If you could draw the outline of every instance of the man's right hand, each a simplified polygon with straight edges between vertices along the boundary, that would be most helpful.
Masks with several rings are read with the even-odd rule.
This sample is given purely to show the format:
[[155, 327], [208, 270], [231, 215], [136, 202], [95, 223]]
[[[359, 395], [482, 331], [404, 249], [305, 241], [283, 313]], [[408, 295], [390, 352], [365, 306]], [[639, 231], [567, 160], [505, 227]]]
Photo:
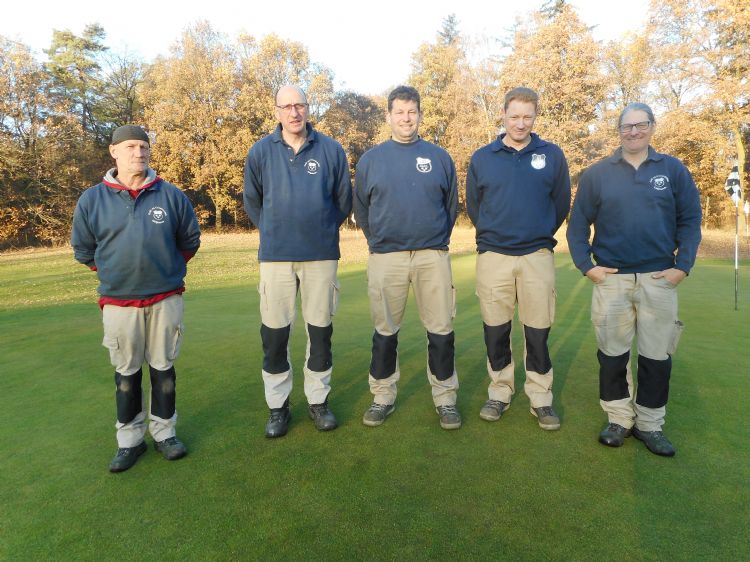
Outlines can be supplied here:
[[586, 272], [585, 275], [593, 282], [597, 284], [603, 282], [606, 278], [607, 274], [617, 273], [618, 269], [600, 266], [595, 266]]

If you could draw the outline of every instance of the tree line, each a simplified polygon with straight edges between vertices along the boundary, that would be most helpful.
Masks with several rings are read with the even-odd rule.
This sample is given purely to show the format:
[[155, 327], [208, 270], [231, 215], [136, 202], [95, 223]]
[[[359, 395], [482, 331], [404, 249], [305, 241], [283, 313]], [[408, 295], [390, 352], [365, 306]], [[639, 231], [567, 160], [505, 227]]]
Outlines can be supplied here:
[[[201, 224], [221, 228], [249, 225], [242, 209], [242, 169], [248, 147], [275, 127], [272, 112], [274, 92], [285, 83], [300, 84], [309, 96], [311, 121], [317, 129], [336, 138], [345, 148], [352, 170], [363, 152], [386, 137], [384, 97], [334, 90], [332, 69], [312, 60], [304, 44], [273, 35], [227, 37], [201, 21], [182, 31], [168, 54], [148, 63], [127, 53], [113, 54], [105, 45], [106, 31], [97, 24], [88, 25], [81, 35], [55, 29], [44, 63], [37, 60], [28, 46], [0, 36], [0, 247], [67, 241], [74, 203], [85, 188], [98, 182], [111, 163], [107, 148], [113, 128], [126, 123], [141, 123], [152, 135], [152, 165], [161, 176], [183, 188], [194, 202]], [[422, 44], [412, 56], [411, 72], [404, 82], [420, 90], [424, 118], [420, 131], [423, 137], [446, 148], [455, 160], [462, 183], [472, 152], [497, 136], [505, 91], [521, 84], [539, 91], [541, 105], [536, 128], [540, 135], [560, 145], [567, 155], [574, 184], [584, 168], [618, 146], [615, 122], [620, 109], [631, 101], [646, 101], [656, 110], [658, 123], [654, 143], [658, 150], [677, 156], [689, 167], [700, 189], [706, 225], [721, 226], [735, 213], [722, 187], [735, 158], [743, 171], [750, 135], [750, 0], [653, 0], [643, 29], [616, 41], [598, 42], [566, 0], [551, 0], [525, 21], [499, 22], [498, 37], [466, 37], [460, 33], [460, 22], [450, 14], [432, 41]]]

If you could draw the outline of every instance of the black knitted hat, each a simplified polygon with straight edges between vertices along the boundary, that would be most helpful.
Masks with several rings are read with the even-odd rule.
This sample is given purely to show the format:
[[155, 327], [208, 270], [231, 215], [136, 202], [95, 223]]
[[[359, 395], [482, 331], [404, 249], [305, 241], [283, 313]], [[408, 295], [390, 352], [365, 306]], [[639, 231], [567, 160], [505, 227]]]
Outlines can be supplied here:
[[117, 128], [112, 135], [111, 144], [114, 145], [127, 140], [140, 140], [150, 144], [150, 140], [147, 134], [140, 126], [134, 125], [124, 125]]

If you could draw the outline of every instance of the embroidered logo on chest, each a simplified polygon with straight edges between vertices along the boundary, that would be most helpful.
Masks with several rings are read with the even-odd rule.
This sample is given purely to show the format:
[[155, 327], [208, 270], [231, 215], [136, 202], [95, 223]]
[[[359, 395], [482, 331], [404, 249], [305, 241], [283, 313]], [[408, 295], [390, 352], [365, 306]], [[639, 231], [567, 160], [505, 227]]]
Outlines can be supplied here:
[[546, 154], [532, 154], [531, 159], [531, 165], [533, 169], [540, 170], [546, 167]]
[[432, 169], [431, 159], [427, 158], [417, 157], [416, 160], [416, 168], [419, 172], [424, 173], [429, 173]]
[[650, 184], [653, 189], [660, 191], [670, 187], [670, 182], [668, 177], [664, 175], [657, 175], [652, 177], [649, 181]]
[[166, 212], [163, 208], [159, 207], [152, 207], [148, 212], [148, 216], [150, 216], [153, 223], [158, 224], [163, 224], [167, 216]]
[[317, 174], [320, 168], [320, 163], [313, 159], [309, 159], [309, 160], [305, 162], [304, 166], [307, 173], [313, 175]]

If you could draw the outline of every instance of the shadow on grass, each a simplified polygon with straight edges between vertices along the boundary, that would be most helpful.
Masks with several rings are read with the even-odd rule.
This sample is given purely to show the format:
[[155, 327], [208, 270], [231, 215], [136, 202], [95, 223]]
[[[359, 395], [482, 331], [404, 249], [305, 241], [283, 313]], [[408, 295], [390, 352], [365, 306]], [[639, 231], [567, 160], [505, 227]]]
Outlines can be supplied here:
[[[604, 418], [599, 407], [595, 340], [588, 319], [591, 290], [566, 256], [558, 256], [558, 316], [550, 338], [555, 375], [555, 404], [564, 415], [560, 432], [541, 432], [521, 396], [500, 422], [489, 424], [477, 418], [488, 384], [482, 328], [473, 284], [473, 256], [454, 258], [454, 277], [458, 291], [456, 334], [459, 400], [465, 423], [459, 432], [439, 429], [425, 375], [426, 339], [411, 299], [401, 338], [402, 383], [397, 412], [380, 428], [364, 428], [360, 418], [371, 399], [366, 383], [372, 334], [364, 267], [348, 267], [341, 273], [342, 305], [335, 320], [332, 406], [342, 425], [336, 432], [318, 433], [307, 418], [300, 370], [305, 348], [304, 329], [294, 331], [291, 354], [296, 368], [292, 431], [282, 440], [265, 440], [262, 433], [267, 414], [262, 385], [258, 301], [253, 275], [222, 285], [212, 278], [188, 279], [185, 345], [177, 363], [179, 432], [191, 451], [186, 459], [170, 464], [150, 450], [133, 469], [119, 476], [105, 471], [115, 448], [112, 368], [101, 342], [101, 314], [93, 302], [10, 309], [0, 312], [3, 401], [0, 411], [0, 504], [0, 559], [7, 560], [108, 558], [199, 559], [303, 559], [314, 555], [339, 560], [362, 558], [425, 560], [441, 558], [584, 559], [741, 559], [745, 557], [750, 456], [743, 421], [747, 404], [747, 380], [742, 358], [747, 314], [732, 311], [732, 271], [729, 263], [702, 263], [680, 289], [682, 318], [688, 326], [676, 356], [666, 431], [679, 448], [675, 459], [660, 459], [630, 438], [620, 450], [600, 446], [595, 440]], [[513, 333], [517, 361], [516, 386], [523, 387], [520, 329]]]

